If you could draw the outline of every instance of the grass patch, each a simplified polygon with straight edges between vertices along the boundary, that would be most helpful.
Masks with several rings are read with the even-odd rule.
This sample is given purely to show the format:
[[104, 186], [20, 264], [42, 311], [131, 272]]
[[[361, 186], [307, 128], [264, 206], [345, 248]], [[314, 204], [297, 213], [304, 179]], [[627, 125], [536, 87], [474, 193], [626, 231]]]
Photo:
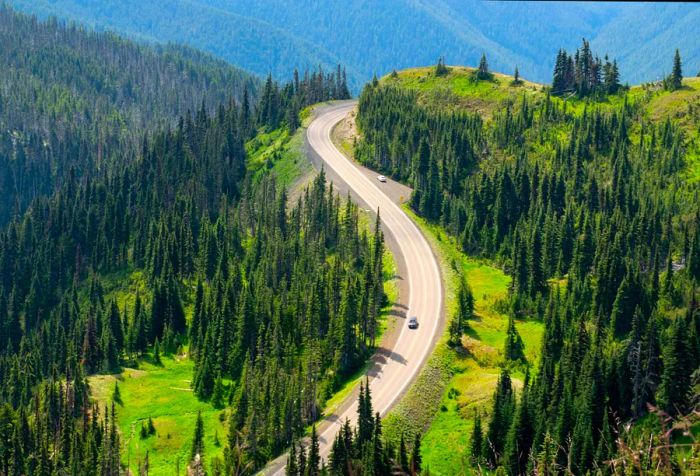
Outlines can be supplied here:
[[313, 169], [311, 164], [304, 156], [304, 135], [307, 127], [303, 126], [290, 135], [288, 130], [284, 127], [260, 134], [246, 144], [246, 148], [248, 156], [248, 168], [255, 180], [260, 180], [264, 175], [271, 174], [275, 176], [278, 183], [286, 187], [291, 187], [302, 177], [309, 173]]
[[475, 68], [456, 66], [450, 66], [448, 74], [436, 77], [433, 67], [413, 68], [398, 72], [395, 76], [389, 75], [382, 78], [382, 82], [394, 84], [407, 89], [418, 91], [420, 95], [419, 103], [433, 107], [452, 109], [459, 109], [468, 108], [487, 117], [491, 115], [503, 101], [517, 102], [523, 95], [545, 97], [542, 93], [543, 86], [535, 83], [524, 81], [517, 85], [513, 83], [513, 77], [495, 72], [491, 81], [484, 80], [478, 81], [474, 79]]
[[[197, 412], [201, 410], [205, 431], [205, 462], [212, 457], [221, 455], [226, 436], [225, 419], [220, 419], [222, 412], [207, 402], [198, 401], [190, 387], [194, 364], [191, 360], [166, 357], [162, 357], [162, 367], [142, 361], [138, 369], [125, 368], [122, 373], [114, 375], [96, 375], [88, 378], [91, 391], [91, 398], [102, 406], [111, 404], [115, 382], [119, 382], [122, 404], [116, 406], [117, 418], [121, 434], [122, 460], [134, 474], [138, 474], [138, 463], [148, 455], [150, 464], [149, 475], [173, 475], [178, 464], [183, 475], [189, 459], [190, 448]], [[142, 440], [139, 434], [141, 425], [151, 417], [157, 433]], [[218, 447], [215, 442], [216, 436], [221, 443]]]
[[268, 173], [273, 174], [281, 185], [289, 187], [295, 183], [298, 179], [311, 170], [311, 164], [304, 158], [303, 145], [305, 128], [300, 128], [291, 136], [285, 127], [273, 131], [260, 134], [246, 144], [246, 148], [249, 155], [248, 168], [255, 180], [259, 180]]

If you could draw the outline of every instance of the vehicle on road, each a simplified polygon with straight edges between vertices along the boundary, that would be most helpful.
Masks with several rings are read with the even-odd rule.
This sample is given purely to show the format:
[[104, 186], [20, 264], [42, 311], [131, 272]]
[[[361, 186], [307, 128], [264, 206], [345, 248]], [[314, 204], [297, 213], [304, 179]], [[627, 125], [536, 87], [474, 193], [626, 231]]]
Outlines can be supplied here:
[[383, 183], [387, 182], [387, 178], [385, 176], [381, 175], [380, 174], [377, 178], [378, 181]]
[[410, 318], [408, 322], [408, 328], [411, 329], [417, 329], [418, 327], [418, 322], [417, 317], [414, 316]]

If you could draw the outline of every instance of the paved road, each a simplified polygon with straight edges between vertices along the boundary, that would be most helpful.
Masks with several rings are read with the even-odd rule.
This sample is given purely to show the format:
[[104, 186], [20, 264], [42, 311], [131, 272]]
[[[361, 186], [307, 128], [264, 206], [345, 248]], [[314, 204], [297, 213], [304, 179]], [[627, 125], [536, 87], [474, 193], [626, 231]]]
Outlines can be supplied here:
[[[331, 179], [335, 181], [340, 180], [373, 211], [379, 209], [384, 232], [391, 236], [392, 250], [402, 258], [406, 285], [402, 288], [408, 291], [406, 316], [417, 316], [420, 324], [417, 330], [408, 329], [405, 320], [399, 319], [397, 334], [390, 348], [384, 349], [382, 358], [375, 360], [376, 364], [369, 373], [374, 410], [384, 416], [405, 392], [420, 370], [435, 345], [442, 323], [443, 291], [438, 263], [428, 243], [418, 228], [402, 209], [381, 189], [385, 186], [346, 158], [333, 144], [330, 135], [333, 127], [351, 111], [356, 103], [350, 102], [323, 108], [307, 129], [307, 140], [310, 147], [323, 161]], [[319, 425], [319, 440], [322, 457], [327, 460], [333, 440], [343, 422], [348, 418], [353, 425], [356, 420], [356, 392], [336, 412]], [[268, 466], [263, 473], [278, 475], [283, 475], [286, 455]]]

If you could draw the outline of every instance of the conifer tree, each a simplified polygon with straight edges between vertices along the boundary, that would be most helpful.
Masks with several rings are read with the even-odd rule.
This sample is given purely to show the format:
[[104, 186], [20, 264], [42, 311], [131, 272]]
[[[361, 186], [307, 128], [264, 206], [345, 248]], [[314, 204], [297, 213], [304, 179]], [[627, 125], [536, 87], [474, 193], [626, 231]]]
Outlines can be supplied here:
[[683, 75], [682, 72], [682, 64], [680, 55], [678, 49], [676, 49], [674, 57], [673, 64], [672, 72], [669, 78], [669, 89], [673, 91], [680, 89], [682, 86]]
[[409, 461], [404, 436], [404, 432], [402, 431], [400, 436], [399, 453], [399, 462], [398, 460], [399, 465], [404, 472], [409, 472]]
[[196, 456], [202, 457], [204, 449], [204, 427], [200, 409], [197, 415], [191, 447], [190, 456], [190, 461], [194, 461]]
[[477, 409], [474, 412], [474, 425], [472, 431], [470, 446], [471, 449], [470, 454], [472, 465], [479, 466], [482, 456], [483, 444], [483, 432], [481, 424], [481, 418]]
[[435, 75], [438, 76], [442, 76], [448, 73], [450, 71], [449, 70], [445, 64], [444, 56], [440, 56], [438, 60], [437, 64], [435, 67]]
[[515, 67], [514, 74], [514, 78], [512, 82], [512, 84], [517, 85], [521, 84], [522, 82], [521, 78], [520, 80], [519, 71], [517, 65]]
[[471, 288], [463, 276], [460, 280], [460, 286], [458, 292], [458, 308], [451, 324], [451, 338], [453, 345], [457, 345], [461, 336], [465, 329], [469, 326], [468, 321], [473, 318], [474, 306], [474, 298]]
[[119, 382], [115, 381], [114, 390], [113, 388], [112, 398], [113, 402], [118, 403], [116, 404], [122, 405], [123, 403], [118, 383]]
[[421, 437], [420, 433], [416, 433], [412, 449], [410, 460], [410, 474], [415, 475], [421, 473], [422, 467], [421, 444]]
[[687, 329], [683, 318], [676, 318], [670, 329], [671, 333], [663, 350], [663, 371], [659, 388], [658, 403], [667, 413], [674, 415], [684, 411], [688, 401], [693, 365], [689, 360], [692, 354], [687, 341], [688, 336]]
[[513, 411], [514, 401], [510, 375], [507, 369], [503, 369], [499, 377], [493, 400], [493, 408], [485, 442], [486, 451], [485, 456], [491, 467], [496, 467], [503, 451], [504, 446], [507, 433], [511, 425]]
[[320, 476], [321, 462], [319, 443], [315, 425], [312, 426], [311, 440], [309, 448], [308, 456], [308, 460], [306, 464], [306, 475], [311, 476]]
[[511, 313], [509, 317], [506, 337], [504, 350], [505, 358], [511, 361], [518, 361], [525, 360], [524, 349], [524, 345], [515, 325], [515, 319]]
[[492, 79], [492, 75], [489, 70], [488, 62], [485, 53], [482, 53], [479, 63], [477, 73], [477, 79], [482, 80], [488, 80]]

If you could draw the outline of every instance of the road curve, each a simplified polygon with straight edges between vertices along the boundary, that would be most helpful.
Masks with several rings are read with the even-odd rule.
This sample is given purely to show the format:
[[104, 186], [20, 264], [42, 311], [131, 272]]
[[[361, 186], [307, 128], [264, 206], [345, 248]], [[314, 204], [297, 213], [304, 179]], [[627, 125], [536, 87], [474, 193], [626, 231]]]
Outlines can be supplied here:
[[[308, 145], [322, 158], [326, 168], [330, 170], [362, 199], [371, 210], [379, 209], [384, 232], [391, 234], [395, 245], [393, 251], [401, 254], [405, 263], [405, 279], [407, 283], [408, 295], [406, 316], [417, 316], [420, 324], [417, 330], [408, 329], [404, 320], [399, 321], [400, 330], [393, 346], [388, 351], [385, 359], [379, 360], [370, 373], [370, 386], [374, 409], [384, 416], [400, 398], [417, 375], [433, 348], [441, 328], [443, 294], [439, 266], [430, 246], [419, 229], [404, 211], [381, 190], [383, 184], [364, 173], [335, 147], [331, 139], [331, 131], [357, 104], [352, 102], [324, 108], [308, 127], [307, 134]], [[318, 426], [321, 457], [328, 459], [333, 441], [342, 423], [347, 419], [354, 425], [357, 411], [356, 400], [340, 406], [337, 412], [329, 416]], [[263, 472], [267, 474], [283, 475], [286, 455], [267, 467]], [[355, 393], [348, 398], [357, 399]]]

